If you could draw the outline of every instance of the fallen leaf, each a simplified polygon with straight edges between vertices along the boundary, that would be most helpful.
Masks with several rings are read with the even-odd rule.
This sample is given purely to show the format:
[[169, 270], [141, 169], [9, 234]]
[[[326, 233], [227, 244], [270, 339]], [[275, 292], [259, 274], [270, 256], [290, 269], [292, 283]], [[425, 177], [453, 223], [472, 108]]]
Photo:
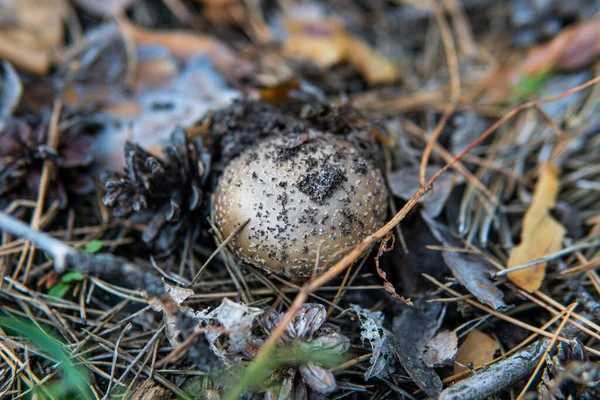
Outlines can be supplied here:
[[439, 333], [427, 343], [425, 351], [421, 360], [429, 367], [440, 367], [452, 363], [456, 356], [457, 352], [458, 339], [455, 331], [443, 331]]
[[[443, 251], [442, 255], [445, 262], [459, 283], [472, 293], [480, 302], [493, 308], [496, 310], [505, 308], [506, 304], [503, 300], [504, 293], [495, 286], [489, 275], [494, 270], [491, 266], [483, 257], [472, 254], [449, 251]], [[428, 226], [431, 232], [442, 245], [448, 247], [461, 247], [462, 243], [454, 237], [448, 228], [436, 222], [423, 211], [421, 215]]]
[[[557, 196], [559, 192], [559, 168], [549, 163], [541, 164], [540, 176], [535, 188], [532, 202], [523, 219], [523, 226], [521, 234], [521, 243], [512, 249], [507, 265], [510, 268], [528, 263], [551, 253], [559, 251], [565, 234], [565, 228], [548, 213], [555, 206]], [[515, 271], [508, 274], [508, 278], [521, 288], [531, 293], [539, 289], [544, 279], [547, 263], [544, 262], [531, 267]]]
[[363, 41], [353, 37], [348, 38], [347, 58], [349, 63], [355, 67], [363, 76], [367, 82], [373, 85], [393, 82], [399, 79], [400, 73], [398, 67], [387, 58]]
[[46, 74], [51, 66], [51, 55], [63, 43], [64, 35], [63, 20], [66, 14], [66, 5], [64, 0], [7, 0], [2, 2], [3, 14], [11, 15], [15, 19], [0, 31], [0, 58], [7, 60], [19, 69], [38, 75]]
[[291, 57], [310, 60], [318, 66], [325, 69], [344, 62], [351, 64], [365, 79], [370, 85], [394, 82], [400, 78], [400, 72], [396, 65], [375, 50], [363, 41], [350, 35], [342, 25], [335, 19], [309, 19], [287, 20], [289, 37], [284, 46], [284, 52]]
[[[544, 87], [549, 78], [557, 71], [575, 71], [583, 68], [590, 64], [600, 56], [600, 19], [593, 19], [566, 27], [549, 42], [530, 48], [527, 54], [519, 53], [514, 53], [509, 56], [504, 67], [494, 73], [493, 79], [490, 79], [491, 86], [486, 95], [487, 102], [494, 104], [501, 103], [507, 100], [522, 101], [524, 97], [530, 97], [538, 94]], [[569, 103], [573, 102], [572, 98], [568, 98]], [[567, 76], [562, 73], [561, 78]]]
[[424, 297], [417, 301], [414, 306], [406, 309], [401, 316], [393, 318], [393, 350], [405, 370], [420, 388], [430, 397], [437, 397], [443, 387], [442, 381], [435, 370], [425, 365], [421, 358], [427, 343], [433, 336], [439, 327], [438, 317], [442, 308], [441, 303], [428, 303]]
[[[438, 180], [434, 183], [433, 188], [422, 197], [419, 201], [423, 206], [426, 213], [433, 218], [437, 217], [441, 212], [454, 186], [454, 175], [449, 172], [440, 176]], [[406, 200], [410, 199], [420, 187], [419, 173], [421, 168], [415, 167], [413, 168], [403, 168], [399, 170], [391, 172], [389, 176], [389, 183], [393, 194], [396, 196]], [[426, 167], [426, 180], [432, 177], [442, 167], [432, 166]]]
[[[246, 349], [252, 337], [252, 330], [254, 326], [255, 319], [264, 313], [262, 309], [248, 306], [242, 303], [237, 303], [232, 301], [225, 297], [221, 304], [207, 315], [206, 318], [214, 319], [224, 328], [228, 331], [228, 338], [227, 353], [239, 353]], [[222, 333], [218, 331], [210, 331], [206, 333], [206, 337], [213, 347], [216, 340]], [[212, 349], [220, 356], [225, 356], [215, 349]]]
[[180, 311], [192, 318], [197, 319], [199, 325], [200, 321], [191, 308], [181, 306], [182, 303], [190, 296], [194, 294], [194, 290], [170, 285], [165, 283], [165, 291], [172, 301], [165, 302], [164, 299], [160, 299], [155, 297], [150, 297], [144, 294], [145, 299], [154, 311], [163, 312], [167, 338], [172, 347], [177, 347], [181, 342], [180, 335], [181, 331], [177, 326], [178, 318], [177, 314]]
[[464, 342], [459, 346], [454, 367], [454, 375], [467, 370], [468, 369], [456, 363], [466, 366], [470, 363], [473, 368], [478, 368], [492, 361], [496, 352], [501, 349], [498, 342], [489, 335], [476, 329], [469, 333]]
[[568, 27], [564, 29], [548, 43], [538, 46], [532, 48], [523, 64], [522, 71], [525, 76], [532, 76], [540, 74], [546, 71], [557, 69], [557, 70], [570, 71], [582, 68], [588, 65], [600, 55], [600, 20], [594, 19]]

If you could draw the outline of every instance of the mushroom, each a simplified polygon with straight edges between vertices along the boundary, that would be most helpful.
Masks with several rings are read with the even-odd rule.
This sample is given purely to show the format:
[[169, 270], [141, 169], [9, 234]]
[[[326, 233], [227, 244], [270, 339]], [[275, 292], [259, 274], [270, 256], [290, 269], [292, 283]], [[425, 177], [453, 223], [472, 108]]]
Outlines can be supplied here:
[[353, 247], [384, 224], [387, 210], [387, 191], [380, 171], [349, 142], [331, 134], [311, 132], [267, 139], [233, 159], [222, 174], [213, 199], [213, 218], [225, 239], [250, 220], [229, 242], [229, 247], [234, 254], [247, 263], [290, 277], [305, 277], [321, 273], [342, 257], [347, 249]]

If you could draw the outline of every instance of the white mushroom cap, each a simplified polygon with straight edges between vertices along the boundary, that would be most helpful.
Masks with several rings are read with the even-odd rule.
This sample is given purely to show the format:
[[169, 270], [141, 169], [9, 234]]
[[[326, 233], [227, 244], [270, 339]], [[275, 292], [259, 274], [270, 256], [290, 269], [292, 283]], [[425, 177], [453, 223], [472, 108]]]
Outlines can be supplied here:
[[295, 277], [313, 276], [317, 253], [319, 257], [317, 273], [321, 273], [341, 258], [347, 249], [353, 247], [384, 224], [387, 210], [387, 192], [380, 172], [348, 142], [333, 135], [312, 132], [284, 137], [270, 138], [249, 149], [230, 162], [220, 179], [213, 202], [213, 211], [216, 223], [225, 239], [250, 217], [250, 221], [228, 244], [233, 253], [246, 262], [271, 271]]

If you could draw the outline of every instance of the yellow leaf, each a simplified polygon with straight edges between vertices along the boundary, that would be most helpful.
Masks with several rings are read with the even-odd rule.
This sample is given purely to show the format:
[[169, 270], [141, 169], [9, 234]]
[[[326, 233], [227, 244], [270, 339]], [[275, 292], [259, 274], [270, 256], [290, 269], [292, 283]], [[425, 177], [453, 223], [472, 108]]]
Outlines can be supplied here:
[[284, 47], [284, 51], [291, 56], [298, 58], [307, 59], [311, 61], [321, 68], [329, 68], [345, 60], [347, 51], [348, 36], [345, 30], [336, 21], [288, 21], [288, 27], [290, 35]]
[[[558, 168], [552, 164], [546, 163], [541, 166], [540, 177], [536, 186], [532, 202], [524, 217], [520, 244], [512, 249], [507, 266], [509, 268], [528, 263], [546, 255], [559, 251], [566, 229], [549, 214], [549, 210], [555, 206], [557, 196], [559, 191]], [[533, 292], [539, 289], [544, 279], [547, 263], [542, 263], [532, 267], [518, 270], [508, 274], [509, 279], [521, 288], [529, 292]]]
[[[466, 366], [467, 364], [471, 363], [474, 368], [480, 367], [492, 361], [496, 352], [500, 349], [500, 347], [496, 340], [487, 334], [475, 329], [469, 334], [465, 340], [459, 347], [455, 360], [459, 363]], [[466, 370], [467, 369], [455, 363], [454, 366], [454, 373], [457, 374]]]
[[365, 42], [350, 35], [337, 21], [324, 19], [326, 20], [295, 20], [288, 21], [289, 38], [284, 45], [284, 52], [292, 57], [309, 60], [322, 68], [328, 68], [343, 62], [348, 62], [363, 76], [368, 83], [373, 84], [389, 83], [397, 80], [400, 76], [399, 70], [395, 64], [372, 48]]
[[361, 40], [350, 37], [347, 49], [347, 56], [349, 63], [353, 65], [363, 76], [369, 84], [380, 84], [393, 82], [397, 80], [400, 76], [399, 70], [395, 64]]

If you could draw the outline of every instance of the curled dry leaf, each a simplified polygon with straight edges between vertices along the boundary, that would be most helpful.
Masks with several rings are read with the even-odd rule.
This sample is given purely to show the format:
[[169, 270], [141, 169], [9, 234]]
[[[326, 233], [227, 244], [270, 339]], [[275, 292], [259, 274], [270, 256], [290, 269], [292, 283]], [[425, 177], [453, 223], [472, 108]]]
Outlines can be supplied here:
[[427, 343], [426, 349], [421, 360], [429, 367], [441, 367], [450, 364], [455, 359], [457, 352], [458, 339], [455, 331], [441, 331]]
[[[495, 286], [489, 275], [493, 270], [483, 257], [471, 254], [448, 251], [444, 251], [442, 255], [446, 263], [459, 283], [472, 293], [479, 301], [495, 309], [501, 309], [506, 307], [503, 297], [503, 292]], [[436, 222], [428, 215], [423, 211], [421, 215], [438, 241], [447, 247], [459, 247], [463, 244], [453, 236], [448, 228]]]
[[[463, 343], [459, 346], [454, 367], [454, 373], [456, 374], [466, 370], [465, 366], [469, 364], [474, 368], [478, 368], [492, 361], [496, 352], [501, 349], [498, 342], [489, 335], [476, 329], [468, 335]], [[459, 365], [458, 363], [462, 364], [463, 366]]]
[[2, 2], [3, 14], [9, 15], [15, 19], [0, 29], [0, 58], [7, 60], [17, 67], [33, 74], [42, 75], [47, 73], [51, 65], [51, 55], [62, 44], [64, 36], [63, 22], [66, 12], [66, 4], [64, 0], [9, 0]]
[[154, 311], [163, 312], [166, 330], [166, 335], [172, 347], [176, 347], [182, 342], [179, 338], [180, 332], [177, 326], [177, 312], [180, 311], [184, 312], [187, 316], [195, 317], [194, 311], [188, 307], [182, 307], [181, 304], [190, 296], [194, 294], [194, 290], [170, 285], [165, 283], [165, 288], [167, 295], [169, 295], [175, 303], [176, 307], [170, 307], [171, 302], [165, 302], [158, 298], [145, 295], [147, 301]]
[[[387, 280], [387, 275], [385, 271], [381, 268], [379, 263], [379, 259], [384, 252], [392, 250], [394, 245], [395, 239], [395, 235], [391, 232], [380, 244], [379, 248], [378, 253], [375, 258], [376, 265], [376, 269], [378, 274], [384, 281], [383, 286], [384, 290], [385, 290], [396, 299], [401, 301], [408, 305], [412, 305], [411, 299], [407, 299], [402, 296], [398, 295], [392, 283]], [[387, 244], [391, 242], [391, 244]]]
[[[520, 244], [512, 249], [507, 265], [510, 268], [528, 263], [542, 257], [560, 250], [562, 241], [565, 234], [565, 228], [550, 215], [549, 211], [555, 206], [557, 196], [559, 192], [559, 169], [554, 165], [547, 163], [541, 165], [540, 176], [535, 189], [532, 202], [524, 217]], [[544, 262], [531, 267], [515, 271], [508, 274], [508, 278], [521, 288], [529, 292], [533, 292], [539, 289], [543, 281], [547, 264]]]
[[400, 72], [396, 65], [376, 51], [363, 41], [349, 34], [340, 23], [332, 19], [304, 19], [300, 20], [289, 20], [287, 24], [290, 36], [284, 45], [284, 51], [291, 57], [307, 59], [322, 68], [328, 68], [343, 62], [348, 62], [371, 84], [378, 84], [394, 82], [400, 77]]

